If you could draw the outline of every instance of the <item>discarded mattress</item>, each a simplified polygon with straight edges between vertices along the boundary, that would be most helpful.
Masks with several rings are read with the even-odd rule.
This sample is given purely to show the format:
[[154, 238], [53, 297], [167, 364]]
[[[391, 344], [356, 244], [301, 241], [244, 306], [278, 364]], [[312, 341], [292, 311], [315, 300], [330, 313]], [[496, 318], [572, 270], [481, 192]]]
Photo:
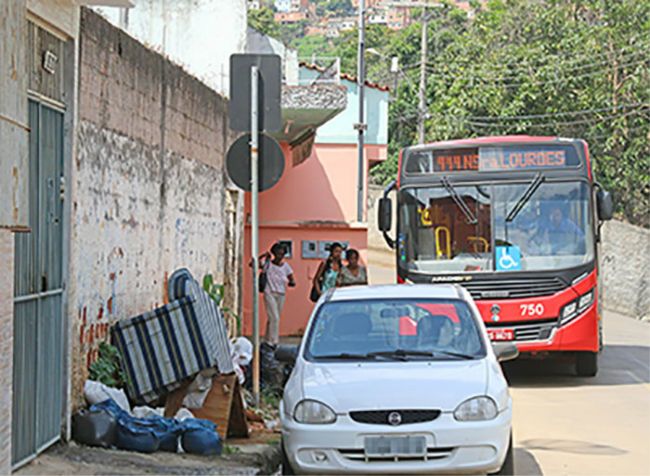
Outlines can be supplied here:
[[217, 305], [193, 278], [187, 269], [180, 269], [173, 273], [169, 281], [169, 294], [171, 302], [166, 305], [132, 318], [119, 321], [111, 329], [112, 341], [120, 352], [127, 383], [126, 388], [129, 397], [138, 404], [151, 403], [180, 386], [184, 380], [207, 368], [216, 367], [222, 373], [230, 373], [234, 371], [225, 322]]

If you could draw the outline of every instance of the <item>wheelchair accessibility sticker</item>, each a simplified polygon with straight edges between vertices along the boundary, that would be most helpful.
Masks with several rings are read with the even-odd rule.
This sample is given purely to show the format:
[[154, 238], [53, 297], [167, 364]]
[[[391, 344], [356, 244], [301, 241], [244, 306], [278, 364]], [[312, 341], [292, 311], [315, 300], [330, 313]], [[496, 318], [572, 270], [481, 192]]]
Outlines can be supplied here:
[[516, 246], [496, 246], [496, 269], [500, 271], [510, 271], [521, 270], [521, 255], [520, 248]]

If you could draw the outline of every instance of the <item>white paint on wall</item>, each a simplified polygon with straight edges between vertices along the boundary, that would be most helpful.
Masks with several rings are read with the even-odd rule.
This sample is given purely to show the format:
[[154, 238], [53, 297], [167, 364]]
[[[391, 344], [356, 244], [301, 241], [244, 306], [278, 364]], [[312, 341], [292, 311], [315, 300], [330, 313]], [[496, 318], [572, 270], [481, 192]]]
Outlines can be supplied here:
[[147, 45], [169, 57], [172, 61], [182, 66], [190, 73], [203, 81], [214, 90], [228, 96], [229, 90], [229, 60], [231, 53], [244, 53], [246, 46], [246, 0], [138, 0], [135, 7], [127, 10], [119, 8], [101, 7], [94, 8], [111, 22]]

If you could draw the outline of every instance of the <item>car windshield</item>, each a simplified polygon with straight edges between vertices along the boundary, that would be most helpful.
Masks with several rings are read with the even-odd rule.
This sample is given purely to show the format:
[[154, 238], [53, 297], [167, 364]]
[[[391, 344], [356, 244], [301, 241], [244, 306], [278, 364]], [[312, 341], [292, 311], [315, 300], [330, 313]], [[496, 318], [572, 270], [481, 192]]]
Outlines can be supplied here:
[[396, 299], [392, 300], [378, 300], [327, 302], [321, 306], [313, 321], [306, 345], [305, 355], [308, 360], [355, 360], [374, 361], [397, 360], [457, 360], [482, 358], [486, 355], [477, 320], [466, 302], [458, 300], [427, 299], [419, 300]]
[[529, 182], [512, 184], [456, 185], [445, 184], [441, 187], [404, 189], [400, 194], [399, 262], [401, 267], [410, 271], [442, 274], [447, 273], [542, 270], [568, 268], [587, 263], [594, 259], [594, 242], [590, 209], [589, 186], [583, 182], [547, 182], [540, 174]]

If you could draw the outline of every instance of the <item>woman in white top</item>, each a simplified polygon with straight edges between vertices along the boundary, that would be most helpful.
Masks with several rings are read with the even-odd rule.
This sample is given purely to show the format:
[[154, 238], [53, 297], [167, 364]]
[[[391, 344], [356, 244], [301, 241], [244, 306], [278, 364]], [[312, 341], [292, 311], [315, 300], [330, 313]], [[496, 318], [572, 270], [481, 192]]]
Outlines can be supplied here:
[[265, 259], [262, 269], [266, 274], [266, 283], [264, 291], [264, 300], [267, 316], [267, 321], [265, 339], [268, 343], [279, 344], [279, 324], [280, 318], [284, 304], [287, 285], [290, 287], [295, 287], [295, 282], [292, 269], [289, 264], [283, 261], [286, 254], [286, 250], [285, 246], [279, 243], [275, 243], [272, 247], [270, 252], [264, 253], [260, 258], [261, 263]]

